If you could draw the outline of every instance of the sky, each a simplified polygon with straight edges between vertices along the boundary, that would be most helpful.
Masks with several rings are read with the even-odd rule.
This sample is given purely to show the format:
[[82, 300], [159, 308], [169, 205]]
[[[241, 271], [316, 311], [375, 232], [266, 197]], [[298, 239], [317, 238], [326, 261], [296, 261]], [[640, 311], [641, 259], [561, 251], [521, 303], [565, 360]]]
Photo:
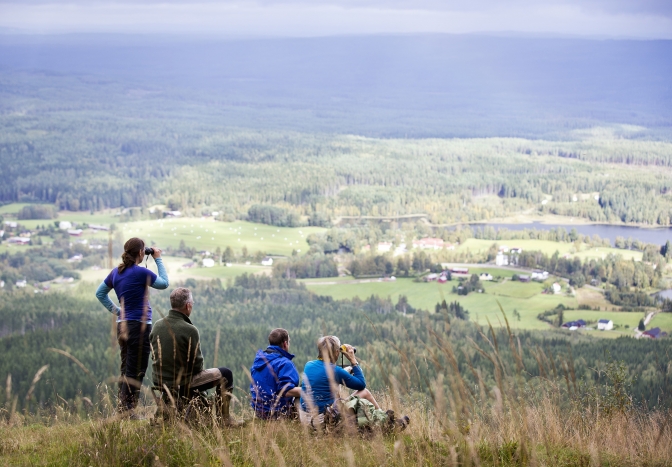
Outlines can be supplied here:
[[0, 33], [121, 33], [144, 34], [201, 34], [246, 37], [302, 37], [344, 35], [442, 33], [462, 34], [469, 33], [504, 33], [508, 34], [578, 36], [613, 38], [672, 39], [672, 0], [381, 0], [190, 0], [0, 0]]

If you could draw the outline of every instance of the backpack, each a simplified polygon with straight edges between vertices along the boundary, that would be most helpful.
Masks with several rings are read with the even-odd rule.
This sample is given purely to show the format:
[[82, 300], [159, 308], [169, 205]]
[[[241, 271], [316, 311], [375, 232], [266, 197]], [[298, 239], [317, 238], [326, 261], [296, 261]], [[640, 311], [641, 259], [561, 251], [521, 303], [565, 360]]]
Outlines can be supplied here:
[[324, 415], [324, 420], [327, 431], [331, 431], [329, 427], [334, 428], [339, 428], [344, 420], [342, 414], [350, 414], [356, 422], [357, 426], [360, 431], [371, 431], [376, 428], [380, 428], [386, 433], [404, 430], [409, 423], [409, 419], [406, 415], [400, 419], [395, 418], [394, 411], [390, 410], [385, 411], [378, 409], [369, 401], [354, 395], [345, 400], [340, 399], [328, 407]]

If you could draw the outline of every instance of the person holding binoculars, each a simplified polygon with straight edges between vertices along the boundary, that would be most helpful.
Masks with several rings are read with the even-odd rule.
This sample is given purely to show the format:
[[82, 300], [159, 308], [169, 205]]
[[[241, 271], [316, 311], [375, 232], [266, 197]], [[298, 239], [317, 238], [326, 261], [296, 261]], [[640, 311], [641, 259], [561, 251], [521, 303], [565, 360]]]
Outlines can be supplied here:
[[[356, 391], [351, 396], [356, 396], [372, 403], [377, 410], [381, 408], [372, 394], [366, 387], [366, 381], [363, 373], [355, 356], [356, 349], [349, 344], [342, 345], [339, 338], [335, 336], [324, 336], [317, 341], [318, 355], [317, 360], [310, 361], [305, 365], [301, 390], [300, 411], [299, 410], [300, 419], [303, 423], [313, 425], [323, 423], [325, 410], [338, 399], [338, 385], [341, 384]], [[352, 374], [336, 364], [338, 358], [342, 354], [350, 361]]]
[[[167, 273], [161, 258], [162, 251], [158, 248], [146, 248], [143, 239], [133, 237], [125, 243], [121, 262], [118, 267], [114, 268], [97, 289], [96, 296], [106, 309], [117, 316], [117, 335], [121, 356], [121, 375], [119, 387], [119, 408], [121, 412], [133, 410], [137, 403], [140, 388], [148, 366], [150, 350], [150, 334], [152, 326], [152, 310], [149, 300], [149, 287], [156, 289], [166, 289], [169, 285]], [[143, 259], [150, 255], [154, 258], [158, 271], [158, 276], [149, 269], [139, 266]], [[108, 296], [111, 290], [115, 291], [120, 307], [113, 303]]]

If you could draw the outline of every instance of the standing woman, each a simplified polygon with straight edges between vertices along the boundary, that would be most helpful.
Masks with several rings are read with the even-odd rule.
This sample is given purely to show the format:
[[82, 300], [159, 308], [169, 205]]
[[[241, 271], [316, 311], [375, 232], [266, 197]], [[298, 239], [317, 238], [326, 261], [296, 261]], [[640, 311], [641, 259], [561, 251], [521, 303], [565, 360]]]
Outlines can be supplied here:
[[[158, 276], [148, 269], [139, 265], [145, 256], [145, 244], [142, 239], [133, 237], [125, 243], [121, 264], [110, 273], [97, 289], [96, 296], [106, 309], [117, 316], [117, 335], [121, 356], [121, 376], [119, 388], [120, 411], [132, 410], [136, 406], [141, 384], [147, 370], [150, 351], [150, 334], [152, 322], [152, 311], [149, 301], [149, 287], [156, 289], [166, 289], [170, 283], [161, 258], [161, 250], [153, 246], [151, 254], [155, 261], [158, 269]], [[115, 305], [108, 296], [109, 292], [114, 289], [121, 306]]]

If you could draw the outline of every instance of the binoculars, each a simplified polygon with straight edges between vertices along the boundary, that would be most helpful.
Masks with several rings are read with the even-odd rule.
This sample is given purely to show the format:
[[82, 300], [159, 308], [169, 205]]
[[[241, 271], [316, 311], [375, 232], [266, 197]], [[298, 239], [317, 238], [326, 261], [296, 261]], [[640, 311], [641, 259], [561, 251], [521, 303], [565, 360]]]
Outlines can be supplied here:
[[153, 255], [154, 253], [154, 249], [149, 247], [145, 247], [144, 252], [145, 255]]
[[[343, 353], [347, 352], [347, 349], [345, 344], [343, 345], [341, 345], [340, 349]], [[353, 353], [356, 353], [357, 351], [356, 347], [353, 347]]]

